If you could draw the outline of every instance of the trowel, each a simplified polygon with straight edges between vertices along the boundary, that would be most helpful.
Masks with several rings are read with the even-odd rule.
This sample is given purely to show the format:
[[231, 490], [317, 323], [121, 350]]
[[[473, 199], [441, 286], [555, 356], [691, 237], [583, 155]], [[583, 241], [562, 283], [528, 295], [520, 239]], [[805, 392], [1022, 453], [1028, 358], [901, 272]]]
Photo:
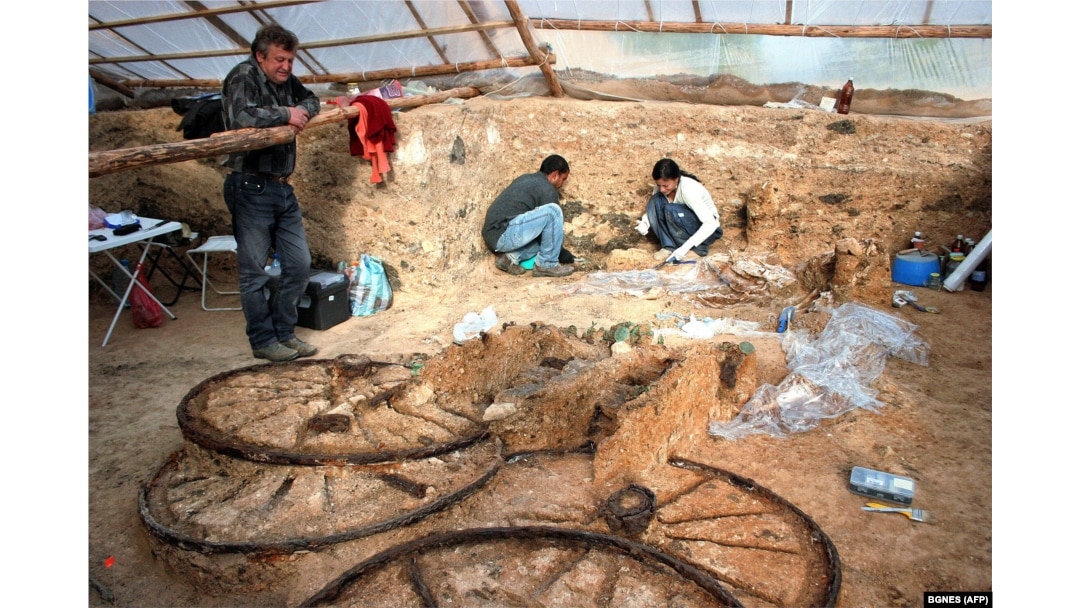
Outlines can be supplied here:
[[693, 260], [684, 260], [680, 261], [675, 259], [673, 255], [662, 262], [653, 267], [653, 270], [657, 270], [668, 264], [693, 264], [697, 262]]
[[920, 312], [936, 314], [939, 313], [939, 308], [932, 306], [927, 306], [925, 307], [919, 304], [914, 300], [910, 298], [905, 294], [899, 294], [899, 297]]

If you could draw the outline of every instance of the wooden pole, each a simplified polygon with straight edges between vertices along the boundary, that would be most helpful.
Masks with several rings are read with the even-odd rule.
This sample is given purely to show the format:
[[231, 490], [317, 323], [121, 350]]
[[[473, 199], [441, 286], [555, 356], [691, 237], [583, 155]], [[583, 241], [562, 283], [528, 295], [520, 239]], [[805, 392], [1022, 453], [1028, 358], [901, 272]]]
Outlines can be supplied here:
[[120, 82], [118, 82], [99, 72], [91, 69], [89, 72], [94, 81], [132, 99], [135, 97], [135, 92]]
[[395, 99], [387, 100], [387, 104], [392, 108], [413, 108], [436, 103], [440, 103], [451, 98], [457, 98], [466, 99], [478, 96], [481, 94], [480, 90], [474, 87], [461, 87], [425, 96], [404, 97]]
[[509, 11], [514, 20], [517, 29], [522, 41], [533, 60], [539, 65], [540, 69], [548, 83], [554, 97], [561, 97], [565, 95], [556, 75], [549, 65], [547, 60], [551, 53], [549, 49], [547, 54], [541, 52], [533, 40], [528, 28], [529, 22], [515, 0], [504, 0]]
[[[483, 30], [479, 30], [478, 32], [485, 46], [492, 57], [502, 58], [502, 54], [491, 39], [487, 32]], [[459, 7], [466, 16], [470, 23], [477, 24], [482, 21], [478, 18], [467, 0], [458, 0]]]
[[[412, 0], [404, 0], [404, 3], [416, 22], [420, 26], [421, 30], [427, 30], [428, 27], [422, 16], [414, 5]], [[444, 48], [439, 45], [434, 36], [428, 35], [427, 39], [432, 48], [445, 64], [450, 62], [449, 58], [446, 54]]]
[[254, 10], [266, 10], [294, 5], [311, 3], [318, 0], [273, 0], [252, 5], [243, 4], [212, 9], [206, 9], [187, 12], [160, 15], [108, 22], [94, 23], [89, 24], [89, 30], [105, 29], [147, 24], [212, 16], [242, 12], [250, 12]]
[[[298, 46], [299, 50], [304, 50], [364, 44], [433, 36], [464, 33], [492, 29], [508, 28], [514, 26], [513, 22], [498, 21], [474, 24], [439, 27], [407, 32], [383, 33], [368, 36], [303, 43]], [[104, 64], [129, 63], [153, 61], [168, 61], [180, 59], [189, 59], [215, 57], [246, 56], [250, 55], [250, 49], [244, 48], [226, 49], [144, 55], [98, 57], [89, 59], [89, 65]]]
[[[342, 82], [365, 82], [453, 74], [490, 69], [533, 66], [538, 65], [530, 56], [504, 59], [451, 64], [420, 66], [413, 68], [396, 68], [366, 72], [342, 73], [336, 74], [299, 76], [300, 81], [307, 84]], [[161, 88], [170, 87], [221, 88], [221, 80], [132, 80], [124, 80], [122, 84], [131, 87], [152, 87]], [[547, 57], [547, 64], [556, 65], [556, 56], [552, 54]]]
[[[419, 66], [412, 68], [397, 68], [367, 72], [359, 72], [331, 75], [318, 75], [302, 77], [301, 81], [305, 83], [354, 82], [364, 82], [439, 75], [455, 74], [490, 69], [536, 66], [539, 62], [531, 57], [517, 57], [512, 58], [488, 60], [453, 64]], [[555, 64], [554, 54], [548, 59], [549, 63]]]
[[[89, 177], [93, 178], [134, 168], [179, 162], [242, 151], [259, 149], [291, 141], [296, 136], [291, 126], [286, 126], [258, 129], [247, 129], [228, 131], [205, 138], [100, 152], [90, 152], [89, 157]], [[470, 98], [480, 95], [480, 91], [474, 87], [461, 87], [426, 96], [417, 96], [386, 100], [391, 108], [411, 108], [444, 101], [450, 98]], [[331, 123], [344, 121], [359, 114], [355, 107], [324, 107], [307, 125], [308, 129]]]
[[802, 37], [869, 38], [992, 38], [992, 25], [964, 25], [942, 26], [912, 25], [880, 26], [762, 24], [738, 23], [688, 23], [641, 21], [584, 21], [557, 19], [534, 19], [530, 21], [536, 29], [643, 32], [658, 33], [745, 34]]

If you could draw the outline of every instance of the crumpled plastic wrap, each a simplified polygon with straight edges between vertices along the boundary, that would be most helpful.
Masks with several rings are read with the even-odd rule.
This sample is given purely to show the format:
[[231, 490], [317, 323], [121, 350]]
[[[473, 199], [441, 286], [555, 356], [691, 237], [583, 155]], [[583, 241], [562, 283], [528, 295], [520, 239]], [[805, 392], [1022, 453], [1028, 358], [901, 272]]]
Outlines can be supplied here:
[[598, 272], [589, 274], [584, 281], [563, 286], [563, 290], [573, 295], [608, 295], [626, 293], [637, 296], [641, 296], [654, 289], [661, 288], [673, 293], [691, 293], [715, 288], [724, 284], [715, 274], [711, 272], [698, 260], [693, 264], [679, 265], [675, 271], [667, 270], [661, 271], [652, 269], [609, 272]]
[[497, 324], [498, 320], [497, 316], [492, 306], [488, 306], [479, 314], [473, 311], [466, 313], [463, 318], [462, 322], [455, 324], [453, 330], [454, 342], [460, 344], [467, 340], [478, 338], [482, 332], [488, 331]]
[[883, 371], [888, 357], [892, 356], [924, 366], [928, 365], [929, 348], [926, 342], [915, 335], [917, 325], [856, 303], [846, 303], [837, 308], [823, 331], [811, 341], [804, 330], [787, 332], [782, 345], [787, 355], [790, 373], [778, 386], [762, 385], [744, 406], [741, 412], [729, 422], [711, 421], [708, 428], [709, 435], [731, 440], [755, 434], [766, 434], [779, 437], [815, 428], [821, 419], [838, 417], [856, 408], [878, 411], [883, 404], [876, 399], [876, 391], [869, 386]]
[[720, 334], [750, 337], [781, 337], [776, 332], [760, 331], [758, 322], [727, 318], [713, 319], [709, 317], [698, 319], [692, 313], [688, 318], [676, 313], [664, 312], [656, 314], [657, 319], [661, 321], [671, 318], [678, 319], [676, 328], [659, 328], [651, 330], [654, 335], [667, 336], [676, 336], [699, 339], [710, 339]]

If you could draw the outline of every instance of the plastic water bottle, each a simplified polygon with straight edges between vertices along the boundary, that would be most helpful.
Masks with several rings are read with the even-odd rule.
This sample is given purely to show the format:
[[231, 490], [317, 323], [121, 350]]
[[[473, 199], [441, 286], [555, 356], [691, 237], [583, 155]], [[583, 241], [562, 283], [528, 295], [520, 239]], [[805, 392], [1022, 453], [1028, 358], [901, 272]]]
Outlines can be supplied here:
[[[130, 277], [123, 272], [120, 268], [114, 268], [112, 274], [112, 286], [117, 298], [118, 302], [123, 298], [123, 294], [126, 290], [130, 281]], [[129, 259], [121, 259], [120, 263], [129, 274], [132, 272]], [[130, 308], [130, 302], [125, 302], [125, 308]]]
[[274, 253], [272, 260], [265, 268], [266, 272], [273, 276], [279, 276], [281, 272], [281, 267], [279, 259], [278, 254]]
[[794, 306], [787, 306], [782, 311], [779, 318], [777, 333], [784, 333], [788, 328], [793, 320], [796, 310]]

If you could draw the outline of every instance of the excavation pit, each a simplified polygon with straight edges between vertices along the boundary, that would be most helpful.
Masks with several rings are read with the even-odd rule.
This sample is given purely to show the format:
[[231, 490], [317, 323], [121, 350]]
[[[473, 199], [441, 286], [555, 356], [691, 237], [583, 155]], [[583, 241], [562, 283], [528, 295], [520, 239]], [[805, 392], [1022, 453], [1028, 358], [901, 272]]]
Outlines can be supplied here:
[[[613, 356], [613, 331], [580, 336], [574, 328], [512, 324], [427, 359], [422, 366], [378, 362], [359, 355], [242, 368], [208, 378], [189, 391], [176, 411], [186, 443], [141, 489], [140, 513], [156, 554], [197, 584], [247, 595], [254, 603], [352, 605], [372, 587], [383, 588], [383, 605], [488, 605], [524, 596], [543, 605], [577, 606], [593, 596], [583, 591], [583, 579], [600, 583], [597, 606], [646, 586], [654, 598], [689, 606], [741, 605], [756, 606], [833, 605], [840, 586], [839, 557], [819, 527], [794, 506], [751, 481], [679, 457], [695, 437], [685, 429], [704, 429], [709, 419], [736, 410], [737, 399], [756, 383], [754, 349], [731, 343], [696, 345], [679, 350], [640, 340]], [[514, 578], [530, 559], [549, 565]], [[485, 413], [497, 405], [510, 405], [497, 420], [486, 420]]]

